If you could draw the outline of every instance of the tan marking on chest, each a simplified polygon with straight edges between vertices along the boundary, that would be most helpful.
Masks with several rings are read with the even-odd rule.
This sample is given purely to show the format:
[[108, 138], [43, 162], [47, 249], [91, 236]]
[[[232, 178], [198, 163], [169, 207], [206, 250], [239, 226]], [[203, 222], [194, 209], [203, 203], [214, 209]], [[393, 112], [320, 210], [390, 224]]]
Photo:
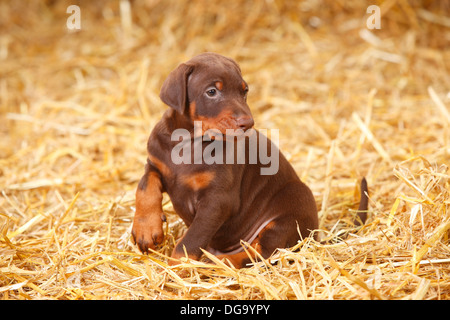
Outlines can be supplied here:
[[206, 171], [208, 172], [202, 172], [182, 177], [182, 182], [186, 185], [192, 189], [196, 191], [208, 187], [215, 176], [215, 173], [210, 171]]

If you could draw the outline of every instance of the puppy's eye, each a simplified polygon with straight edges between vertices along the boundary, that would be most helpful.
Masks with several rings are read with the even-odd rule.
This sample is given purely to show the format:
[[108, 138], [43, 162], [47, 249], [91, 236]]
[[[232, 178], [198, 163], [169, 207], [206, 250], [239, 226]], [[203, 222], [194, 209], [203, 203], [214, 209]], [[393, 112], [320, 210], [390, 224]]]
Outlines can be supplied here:
[[217, 91], [216, 89], [210, 89], [206, 91], [206, 94], [210, 97], [212, 97], [216, 95]]

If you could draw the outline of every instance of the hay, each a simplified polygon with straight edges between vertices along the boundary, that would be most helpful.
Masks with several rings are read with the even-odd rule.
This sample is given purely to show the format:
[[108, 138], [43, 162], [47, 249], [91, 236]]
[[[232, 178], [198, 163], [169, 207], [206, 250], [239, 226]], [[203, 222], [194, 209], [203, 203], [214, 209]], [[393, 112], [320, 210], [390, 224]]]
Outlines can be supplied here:
[[[240, 1], [207, 3], [203, 1], [81, 2], [81, 31], [66, 30], [68, 1], [0, 2], [0, 298], [5, 299], [450, 299], [450, 205], [448, 164], [450, 159], [449, 74], [450, 59], [449, 2], [391, 0], [381, 3], [381, 30], [366, 29], [367, 5], [361, 1]], [[281, 249], [268, 261], [260, 261], [248, 269], [236, 270], [217, 260], [217, 264], [189, 261], [172, 268], [166, 263], [176, 240], [185, 230], [166, 197], [164, 208], [168, 217], [165, 245], [158, 251], [143, 257], [128, 243], [134, 207], [134, 191], [143, 172], [148, 134], [166, 108], [158, 98], [161, 82], [177, 64], [204, 50], [218, 52], [237, 59], [250, 86], [249, 102], [259, 128], [280, 129], [280, 147], [303, 180], [312, 187], [320, 210], [321, 231], [327, 242], [319, 243], [307, 238], [292, 249]], [[368, 223], [358, 231], [351, 225], [358, 199], [358, 180], [365, 175], [370, 187], [370, 209]]]

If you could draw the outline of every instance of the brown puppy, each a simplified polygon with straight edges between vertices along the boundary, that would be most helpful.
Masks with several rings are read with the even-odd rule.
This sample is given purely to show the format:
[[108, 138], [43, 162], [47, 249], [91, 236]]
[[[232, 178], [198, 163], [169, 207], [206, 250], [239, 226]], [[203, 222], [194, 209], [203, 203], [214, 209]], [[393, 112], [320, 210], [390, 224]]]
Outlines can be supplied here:
[[[241, 245], [241, 240], [248, 242], [265, 258], [269, 257], [275, 249], [294, 246], [301, 237], [308, 237], [318, 226], [316, 203], [310, 189], [300, 181], [293, 168], [272, 142], [253, 128], [253, 119], [246, 101], [248, 89], [247, 83], [243, 80], [239, 66], [233, 60], [214, 53], [203, 53], [177, 67], [168, 77], [162, 87], [160, 97], [170, 108], [164, 114], [153, 130], [148, 141], [148, 157], [145, 173], [140, 182], [136, 194], [136, 211], [132, 232], [133, 239], [143, 253], [147, 253], [149, 248], [153, 249], [163, 241], [164, 235], [162, 225], [165, 220], [161, 202], [163, 192], [167, 192], [177, 213], [188, 226], [188, 230], [173, 250], [172, 257], [179, 259], [187, 254], [190, 258], [199, 259], [202, 253], [202, 248], [222, 258], [227, 258], [235, 267], [244, 267], [250, 260]], [[237, 130], [227, 135], [227, 129]], [[238, 157], [243, 150], [246, 155]]]

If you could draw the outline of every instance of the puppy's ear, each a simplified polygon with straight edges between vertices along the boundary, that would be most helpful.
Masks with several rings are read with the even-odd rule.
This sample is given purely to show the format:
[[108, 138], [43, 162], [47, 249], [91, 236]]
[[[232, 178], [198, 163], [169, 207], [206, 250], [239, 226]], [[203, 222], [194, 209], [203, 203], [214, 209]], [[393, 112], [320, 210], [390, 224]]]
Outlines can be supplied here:
[[168, 77], [164, 82], [161, 89], [160, 97], [163, 102], [177, 111], [181, 114], [185, 114], [184, 113], [188, 104], [187, 97], [187, 84], [189, 75], [193, 72], [193, 66], [184, 63], [179, 65], [176, 69], [171, 72]]

